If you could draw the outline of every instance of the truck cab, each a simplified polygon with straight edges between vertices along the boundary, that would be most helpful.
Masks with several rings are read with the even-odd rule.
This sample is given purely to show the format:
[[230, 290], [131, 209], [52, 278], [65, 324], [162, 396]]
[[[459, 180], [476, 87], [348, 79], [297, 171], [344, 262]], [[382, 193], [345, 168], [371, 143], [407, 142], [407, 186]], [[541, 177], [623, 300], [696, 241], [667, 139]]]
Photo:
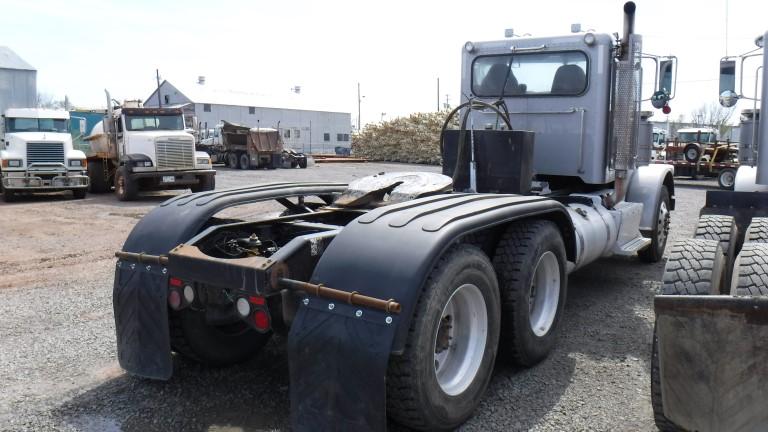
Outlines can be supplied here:
[[67, 111], [31, 108], [7, 109], [3, 116], [2, 135], [0, 142], [0, 183], [5, 201], [12, 201], [19, 193], [71, 190], [75, 198], [84, 198], [89, 184], [86, 155], [82, 151], [74, 149], [69, 131], [70, 116]]
[[195, 150], [195, 138], [186, 131], [182, 110], [174, 108], [145, 108], [137, 106], [124, 106], [109, 110], [104, 120], [95, 126], [90, 136], [85, 139], [90, 143], [90, 149], [92, 189], [104, 192], [113, 184], [120, 200], [133, 200], [140, 190], [159, 190], [191, 188], [193, 192], [211, 190], [215, 187], [215, 175], [209, 155]]

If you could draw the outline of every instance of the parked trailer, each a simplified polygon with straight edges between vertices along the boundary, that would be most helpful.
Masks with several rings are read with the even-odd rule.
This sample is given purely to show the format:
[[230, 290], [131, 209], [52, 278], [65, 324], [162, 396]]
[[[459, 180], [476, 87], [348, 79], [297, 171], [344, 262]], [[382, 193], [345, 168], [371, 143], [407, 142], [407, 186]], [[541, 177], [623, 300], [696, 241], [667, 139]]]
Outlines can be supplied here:
[[[750, 154], [742, 154], [744, 163], [738, 168], [733, 191], [708, 191], [693, 239], [681, 240], [673, 246], [664, 270], [662, 294], [655, 297], [656, 322], [654, 332], [651, 379], [653, 408], [657, 427], [665, 431], [764, 431], [768, 424], [768, 128], [765, 122], [755, 121], [756, 146], [749, 145]], [[739, 98], [753, 99], [736, 93], [735, 61], [758, 55], [763, 55], [761, 111], [768, 109], [768, 57], [765, 46], [768, 32], [756, 40], [762, 52], [721, 59], [720, 103], [731, 108]], [[757, 116], [748, 115], [752, 120], [757, 120]]]
[[[471, 417], [489, 382], [499, 349], [518, 365], [532, 366], [546, 358], [555, 345], [565, 303], [568, 273], [609, 255], [638, 255], [642, 261], [658, 262], [665, 247], [674, 200], [672, 166], [635, 164], [636, 159], [650, 160], [652, 127], [639, 134], [641, 36], [633, 33], [635, 4], [624, 5], [625, 27], [623, 38], [593, 33], [466, 43], [463, 50], [461, 105], [449, 115], [440, 137], [444, 174], [410, 173], [379, 174], [349, 183], [276, 183], [175, 197], [148, 213], [136, 226], [119, 253], [114, 285], [114, 304], [119, 362], [131, 374], [163, 380], [172, 377], [172, 351], [201, 363], [227, 366], [254, 356], [274, 332], [287, 334], [293, 430], [385, 430], [388, 416], [403, 425], [422, 430], [452, 429]], [[287, 208], [281, 216], [251, 221], [216, 217], [221, 209], [274, 199]], [[664, 106], [671, 93], [660, 89], [654, 97]], [[460, 115], [460, 130], [446, 130], [451, 118]], [[638, 142], [647, 154], [639, 155]]]

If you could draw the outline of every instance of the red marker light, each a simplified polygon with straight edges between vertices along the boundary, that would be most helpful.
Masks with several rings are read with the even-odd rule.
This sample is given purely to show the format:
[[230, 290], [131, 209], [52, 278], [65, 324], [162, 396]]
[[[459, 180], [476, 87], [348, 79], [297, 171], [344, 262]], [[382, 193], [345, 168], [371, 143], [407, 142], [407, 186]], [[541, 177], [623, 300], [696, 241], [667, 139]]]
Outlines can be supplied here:
[[264, 305], [265, 303], [265, 299], [264, 297], [254, 296], [250, 296], [249, 299], [248, 299], [251, 304], [258, 305]]
[[662, 109], [662, 111], [664, 114], [668, 114], [671, 113], [671, 109], [669, 105], [665, 105]]
[[173, 277], [172, 276], [169, 280], [170, 287], [171, 286], [176, 287], [180, 287], [183, 285], [183, 281], [181, 279]]
[[265, 331], [269, 330], [270, 325], [269, 320], [269, 316], [265, 310], [258, 309], [254, 312], [253, 317], [254, 325], [256, 326], [257, 330], [265, 332]]

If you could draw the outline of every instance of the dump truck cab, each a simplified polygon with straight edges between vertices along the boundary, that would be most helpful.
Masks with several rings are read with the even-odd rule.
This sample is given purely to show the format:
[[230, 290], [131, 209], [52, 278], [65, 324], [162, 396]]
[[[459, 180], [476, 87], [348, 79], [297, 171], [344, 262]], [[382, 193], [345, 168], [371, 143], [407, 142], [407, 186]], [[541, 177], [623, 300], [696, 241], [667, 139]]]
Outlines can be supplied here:
[[11, 201], [19, 193], [70, 190], [76, 198], [83, 198], [88, 188], [88, 178], [86, 174], [87, 161], [84, 152], [74, 149], [69, 131], [70, 116], [67, 111], [33, 108], [7, 109], [3, 116], [2, 137], [0, 148], [0, 183], [6, 201]]

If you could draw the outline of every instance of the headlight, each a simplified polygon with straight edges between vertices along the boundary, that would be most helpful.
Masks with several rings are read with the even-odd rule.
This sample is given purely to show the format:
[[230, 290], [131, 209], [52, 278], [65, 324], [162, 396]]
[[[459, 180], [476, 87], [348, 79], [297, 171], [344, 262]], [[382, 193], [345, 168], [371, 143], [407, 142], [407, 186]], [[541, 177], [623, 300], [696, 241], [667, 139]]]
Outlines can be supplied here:
[[133, 163], [135, 167], [152, 167], [152, 161], [150, 160], [142, 160], [140, 161], [134, 161]]
[[74, 160], [69, 160], [69, 166], [72, 167], [85, 168], [87, 165], [87, 160], [81, 159], [72, 159]]
[[196, 163], [199, 165], [210, 165], [211, 163], [211, 162], [210, 158], [196, 158]]
[[10, 159], [8, 160], [4, 160], [3, 162], [3, 166], [6, 167], [13, 167], [15, 168], [22, 167], [22, 162], [24, 162], [20, 159]]

